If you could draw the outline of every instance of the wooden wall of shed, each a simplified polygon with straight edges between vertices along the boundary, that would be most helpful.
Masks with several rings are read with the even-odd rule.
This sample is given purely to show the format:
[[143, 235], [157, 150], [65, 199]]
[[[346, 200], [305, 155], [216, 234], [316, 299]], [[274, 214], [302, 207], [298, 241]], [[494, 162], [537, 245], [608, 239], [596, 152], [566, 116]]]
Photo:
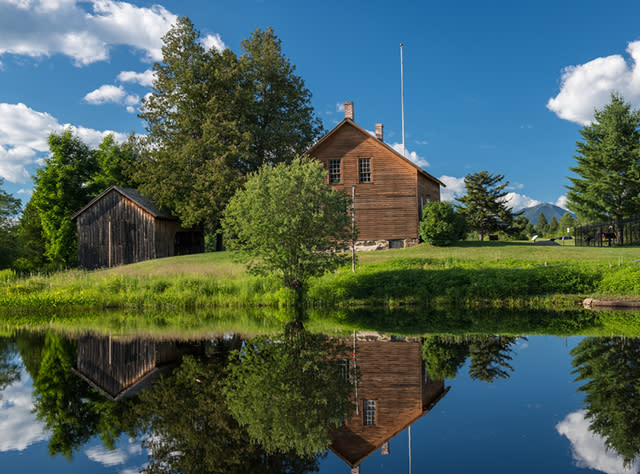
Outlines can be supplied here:
[[[158, 257], [155, 244], [155, 229], [154, 218], [116, 191], [112, 190], [77, 217], [78, 243], [78, 254], [80, 267], [93, 269], [103, 267], [132, 263]], [[111, 262], [109, 262], [109, 222], [111, 222]]]
[[[311, 153], [328, 169], [330, 159], [341, 159], [341, 181], [333, 187], [342, 190], [351, 197], [352, 185], [356, 185], [356, 223], [359, 231], [358, 240], [389, 240], [418, 238], [418, 229], [419, 199], [417, 185], [418, 181], [418, 171], [386, 148], [373, 136], [366, 136], [354, 127], [344, 126]], [[358, 158], [371, 158], [371, 183], [359, 183]], [[425, 193], [430, 192], [425, 187]]]
[[[356, 343], [357, 364], [360, 374], [358, 385], [358, 400], [360, 411], [359, 415], [354, 414], [335, 434], [331, 448], [349, 463], [354, 464], [380, 447], [384, 442], [422, 414], [424, 405], [423, 389], [428, 389], [430, 399], [433, 394], [445, 390], [443, 381], [425, 383], [420, 342], [370, 341]], [[363, 400], [376, 400], [376, 425], [366, 427], [363, 422]]]
[[179, 231], [180, 227], [176, 220], [160, 219], [155, 219], [155, 253], [157, 258], [159, 258], [175, 256], [175, 234]]
[[146, 374], [156, 367], [156, 343], [151, 340], [143, 340], [139, 339], [125, 342], [111, 339], [107, 337], [85, 336], [78, 340], [77, 370], [94, 383], [99, 388], [114, 398], [121, 392], [131, 386]]

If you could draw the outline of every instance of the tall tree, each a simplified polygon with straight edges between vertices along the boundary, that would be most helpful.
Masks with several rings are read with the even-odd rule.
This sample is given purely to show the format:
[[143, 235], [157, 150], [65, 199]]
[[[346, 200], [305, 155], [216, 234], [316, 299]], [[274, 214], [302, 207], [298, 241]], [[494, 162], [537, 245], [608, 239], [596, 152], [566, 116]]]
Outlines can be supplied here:
[[538, 218], [538, 220], [535, 226], [535, 229], [538, 234], [543, 235], [549, 232], [549, 224], [547, 219], [544, 213], [541, 212]]
[[513, 220], [513, 213], [505, 199], [507, 193], [504, 189], [509, 185], [508, 181], [503, 182], [505, 175], [497, 174], [491, 174], [485, 170], [480, 172], [466, 175], [464, 180], [467, 193], [462, 197], [457, 199], [462, 205], [460, 212], [466, 220], [468, 227], [477, 232], [481, 241], [489, 233], [509, 229]]
[[572, 233], [576, 224], [575, 220], [570, 212], [566, 212], [562, 217], [559, 223], [560, 230], [563, 234]]
[[240, 131], [237, 95], [239, 79], [236, 55], [226, 49], [222, 54], [214, 50], [205, 51], [199, 41], [199, 33], [188, 18], [182, 17], [163, 37], [163, 61], [154, 65], [155, 79], [152, 92], [143, 102], [143, 110], [140, 116], [146, 121], [148, 139], [146, 152], [142, 156], [140, 169], [134, 177], [141, 183], [140, 190], [154, 199], [157, 204], [170, 210], [187, 226], [204, 224], [210, 227], [216, 227], [222, 210], [237, 187], [247, 167], [247, 150], [250, 134]]
[[510, 347], [517, 341], [517, 337], [512, 337], [493, 335], [487, 335], [474, 338], [470, 346], [470, 357], [469, 374], [472, 379], [488, 382], [493, 382], [498, 378], [509, 378], [509, 372], [514, 370], [510, 363], [508, 362], [512, 360], [511, 354], [514, 350]]
[[69, 218], [90, 200], [92, 191], [88, 185], [97, 168], [95, 158], [89, 147], [68, 129], [60, 134], [52, 133], [49, 137], [48, 141], [51, 154], [45, 159], [44, 166], [38, 169], [34, 178], [35, 187], [32, 200], [39, 213], [45, 241], [45, 255], [56, 266], [73, 266], [77, 261], [76, 225]]
[[459, 340], [454, 337], [440, 336], [433, 336], [425, 338], [422, 347], [422, 356], [425, 363], [425, 368], [428, 375], [433, 379], [455, 379], [459, 370], [465, 362], [469, 352], [469, 343], [463, 340]]
[[250, 37], [242, 42], [242, 47], [245, 53], [240, 57], [239, 64], [242, 76], [243, 116], [242, 127], [251, 133], [250, 162], [251, 170], [256, 170], [266, 163], [291, 162], [296, 156], [304, 153], [322, 133], [321, 121], [315, 116], [311, 103], [311, 93], [305, 86], [303, 79], [295, 74], [295, 67], [283, 53], [281, 42], [270, 26], [267, 30], [256, 29]]
[[47, 264], [47, 259], [45, 255], [46, 247], [40, 215], [39, 211], [35, 205], [32, 197], [26, 205], [20, 218], [17, 229], [17, 258], [14, 262], [13, 267], [17, 270], [23, 272], [30, 272], [42, 269]]
[[2, 189], [3, 179], [0, 177], [0, 269], [8, 267], [12, 262], [15, 257], [16, 241], [16, 226], [17, 222], [16, 217], [20, 210], [21, 201], [13, 197]]
[[556, 217], [554, 216], [553, 215], [551, 223], [549, 225], [549, 233], [554, 234], [558, 233], [559, 229], [559, 223]]
[[178, 216], [185, 225], [204, 225], [210, 229], [218, 228], [221, 213], [231, 196], [244, 181], [246, 174], [256, 170], [265, 163], [289, 162], [308, 148], [319, 135], [321, 128], [310, 104], [311, 95], [301, 78], [294, 74], [295, 68], [283, 54], [280, 41], [270, 29], [266, 31], [257, 30], [243, 45], [245, 53], [239, 60], [229, 49], [219, 52], [214, 49], [205, 51], [199, 41], [199, 33], [188, 18], [180, 18], [163, 38], [163, 61], [154, 65], [156, 77], [151, 95], [143, 101], [144, 106], [141, 116], [147, 123], [148, 147], [141, 160], [141, 167], [135, 177], [141, 183], [140, 190]]
[[[631, 110], [631, 106], [620, 95], [612, 94], [610, 103], [594, 113], [594, 122], [580, 130], [583, 140], [577, 142], [576, 166], [569, 168], [578, 176], [569, 178], [572, 184], [568, 186], [567, 207], [586, 221], [613, 221], [621, 231], [620, 223], [623, 218], [640, 213], [640, 110]], [[618, 239], [622, 240], [621, 232]]]

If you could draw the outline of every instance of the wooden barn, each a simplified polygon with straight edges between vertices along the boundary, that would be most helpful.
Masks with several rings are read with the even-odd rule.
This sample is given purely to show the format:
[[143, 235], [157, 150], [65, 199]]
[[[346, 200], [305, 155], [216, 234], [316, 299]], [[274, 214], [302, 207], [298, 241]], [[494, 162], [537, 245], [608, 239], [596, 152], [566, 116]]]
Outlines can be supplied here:
[[154, 205], [151, 200], [141, 195], [135, 189], [112, 186], [94, 199], [70, 218], [77, 222], [79, 267], [91, 269], [134, 263], [150, 259], [204, 252], [204, 237], [202, 231], [181, 228], [178, 219], [163, 212]]
[[[429, 412], [448, 391], [443, 380], [433, 380], [425, 373], [422, 355], [422, 346], [419, 340], [365, 340], [356, 342], [354, 351], [356, 363], [360, 376], [354, 391], [355, 402], [358, 406], [357, 412], [332, 434], [333, 441], [329, 448], [350, 467], [352, 473], [360, 473], [360, 464], [368, 457], [379, 449], [385, 454], [390, 454], [390, 440], [406, 429]], [[342, 360], [343, 363], [353, 364], [352, 360]], [[406, 446], [402, 447], [402, 455], [406, 454]]]
[[176, 342], [164, 342], [142, 339], [124, 340], [88, 335], [81, 337], [78, 341], [77, 365], [72, 370], [90, 385], [99, 391], [110, 400], [117, 401], [137, 395], [141, 389], [145, 387], [159, 375], [163, 367], [168, 367], [178, 361], [182, 352]]
[[345, 102], [345, 119], [308, 150], [307, 154], [323, 163], [328, 172], [329, 183], [336, 189], [342, 190], [351, 197], [355, 189], [355, 215], [359, 242], [375, 244], [380, 248], [390, 248], [404, 247], [417, 244], [419, 240], [419, 223], [425, 201], [440, 201], [440, 186], [446, 185], [383, 142], [383, 124], [375, 124], [375, 137], [354, 122], [354, 108], [352, 102]]

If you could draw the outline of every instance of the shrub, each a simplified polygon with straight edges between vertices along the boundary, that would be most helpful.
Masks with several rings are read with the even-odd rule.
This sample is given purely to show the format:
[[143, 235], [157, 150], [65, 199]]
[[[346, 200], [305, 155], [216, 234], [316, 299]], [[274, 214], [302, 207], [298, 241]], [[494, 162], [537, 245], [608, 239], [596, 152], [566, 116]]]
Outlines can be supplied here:
[[420, 223], [420, 236], [427, 243], [438, 246], [446, 246], [464, 238], [465, 232], [465, 223], [463, 218], [458, 214], [453, 206], [447, 202], [433, 201], [426, 204], [423, 210], [422, 220]]

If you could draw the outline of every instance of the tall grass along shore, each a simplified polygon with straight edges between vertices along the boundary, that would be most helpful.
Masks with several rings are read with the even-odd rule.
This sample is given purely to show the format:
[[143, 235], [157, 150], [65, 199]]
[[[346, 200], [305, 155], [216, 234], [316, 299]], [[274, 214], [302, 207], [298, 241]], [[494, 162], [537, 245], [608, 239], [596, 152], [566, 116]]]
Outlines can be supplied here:
[[[585, 297], [640, 298], [640, 248], [589, 248], [533, 245], [528, 243], [466, 242], [454, 247], [440, 248], [424, 245], [406, 249], [361, 253], [355, 274], [345, 268], [310, 281], [306, 301], [308, 307], [343, 307], [421, 305], [463, 307], [485, 306], [496, 307], [575, 307]], [[113, 308], [128, 309], [161, 309], [253, 308], [260, 307], [285, 308], [294, 305], [294, 296], [276, 276], [258, 277], [247, 274], [243, 265], [237, 262], [229, 251], [154, 260], [131, 265], [94, 271], [71, 270], [50, 275], [19, 276], [8, 270], [0, 272], [0, 311], [67, 309], [76, 310]]]

